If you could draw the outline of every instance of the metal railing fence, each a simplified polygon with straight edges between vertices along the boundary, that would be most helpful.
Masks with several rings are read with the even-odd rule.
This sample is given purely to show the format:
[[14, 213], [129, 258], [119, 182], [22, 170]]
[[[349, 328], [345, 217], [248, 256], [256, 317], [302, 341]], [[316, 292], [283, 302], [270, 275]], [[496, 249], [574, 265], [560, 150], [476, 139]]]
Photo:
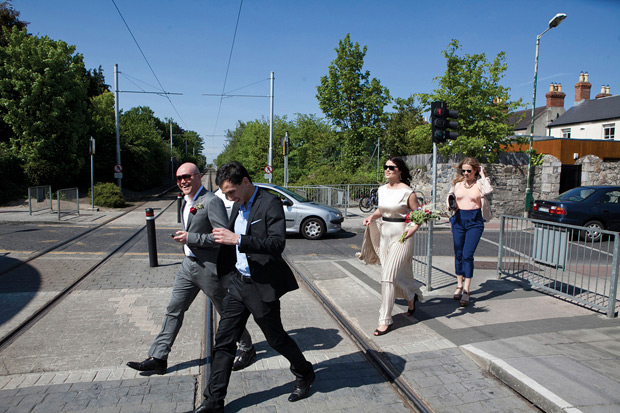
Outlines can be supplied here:
[[342, 209], [345, 219], [349, 208], [354, 208], [358, 206], [359, 201], [363, 196], [368, 195], [373, 188], [377, 188], [379, 184], [341, 184], [339, 185], [316, 185], [294, 186], [288, 186], [288, 189], [313, 201], [321, 203], [330, 206]]
[[420, 280], [424, 280], [428, 292], [432, 291], [431, 275], [432, 267], [432, 233], [431, 224], [425, 223], [413, 234], [414, 250], [412, 262], [414, 278]]
[[618, 270], [620, 251], [619, 232], [596, 230], [602, 237], [586, 237], [587, 228], [519, 217], [501, 215], [500, 220], [499, 244], [497, 269], [499, 279], [503, 275], [515, 277], [527, 281], [535, 287], [604, 312], [611, 318], [616, 316], [618, 277]]
[[28, 199], [29, 213], [31, 216], [33, 212], [35, 212], [47, 209], [53, 210], [52, 203], [52, 192], [50, 184], [45, 186], [37, 186], [28, 188]]
[[[334, 207], [342, 209], [346, 218], [349, 207], [353, 209], [358, 208], [359, 201], [362, 197], [370, 195], [372, 189], [378, 188], [380, 184], [342, 184], [338, 185], [319, 185], [289, 186], [286, 188], [313, 201]], [[421, 191], [414, 188], [416, 194], [422, 202], [425, 197]]]
[[75, 214], [79, 215], [79, 192], [78, 188], [67, 188], [65, 189], [61, 189], [57, 191], [58, 213], [58, 220], [60, 220], [63, 215]]

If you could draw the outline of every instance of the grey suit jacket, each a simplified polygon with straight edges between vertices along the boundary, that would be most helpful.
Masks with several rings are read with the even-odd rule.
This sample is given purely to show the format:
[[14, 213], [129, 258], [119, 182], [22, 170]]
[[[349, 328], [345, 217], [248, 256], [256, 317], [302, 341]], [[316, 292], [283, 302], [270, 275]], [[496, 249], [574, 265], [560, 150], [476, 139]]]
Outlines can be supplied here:
[[[199, 262], [207, 269], [215, 275], [217, 268], [216, 268], [219, 246], [214, 240], [212, 232], [213, 227], [227, 227], [228, 216], [222, 200], [206, 189], [202, 188], [194, 202], [195, 214], [188, 213], [188, 225], [184, 225], [188, 233], [187, 238], [187, 245], [196, 257]], [[187, 202], [183, 201], [182, 207], [183, 212]]]

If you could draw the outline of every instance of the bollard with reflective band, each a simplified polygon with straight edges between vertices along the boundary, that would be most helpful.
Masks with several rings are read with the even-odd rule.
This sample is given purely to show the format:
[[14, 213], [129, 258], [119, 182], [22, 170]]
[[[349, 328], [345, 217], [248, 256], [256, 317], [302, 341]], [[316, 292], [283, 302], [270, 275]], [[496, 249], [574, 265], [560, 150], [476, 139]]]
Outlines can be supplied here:
[[181, 209], [182, 201], [181, 203], [182, 198], [182, 194], [178, 194], [177, 197], [177, 223], [181, 223]]
[[146, 219], [147, 235], [147, 239], [149, 255], [149, 259], [150, 267], [158, 267], [156, 239], [155, 224], [155, 219], [154, 212], [152, 208], [146, 208]]

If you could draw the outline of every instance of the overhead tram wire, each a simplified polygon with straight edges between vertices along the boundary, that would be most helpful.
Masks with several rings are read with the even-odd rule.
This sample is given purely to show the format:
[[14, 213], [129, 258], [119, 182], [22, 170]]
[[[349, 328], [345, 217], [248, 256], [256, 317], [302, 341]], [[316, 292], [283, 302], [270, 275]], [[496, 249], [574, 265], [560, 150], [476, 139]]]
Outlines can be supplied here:
[[[118, 13], [130, 34], [153, 75], [160, 87], [160, 90], [164, 93], [157, 93], [166, 98], [169, 102], [177, 115], [186, 128], [189, 129], [186, 123], [183, 119], [175, 106], [168, 95], [175, 93], [166, 92], [165, 88], [164, 88], [147, 58], [129, 26], [122, 14], [115, 1], [116, 0], [111, 0], [115, 7]], [[139, 93], [137, 92], [131, 92], [129, 91], [125, 93]]]
[[223, 98], [227, 82], [227, 78], [229, 73], [232, 57], [233, 52], [240, 20], [240, 16], [243, 4], [243, 0], [240, 0], [240, 4], [239, 8], [232, 42], [226, 69], [224, 81], [220, 98], [216, 120], [213, 133], [214, 134], [216, 133], [220, 115]]

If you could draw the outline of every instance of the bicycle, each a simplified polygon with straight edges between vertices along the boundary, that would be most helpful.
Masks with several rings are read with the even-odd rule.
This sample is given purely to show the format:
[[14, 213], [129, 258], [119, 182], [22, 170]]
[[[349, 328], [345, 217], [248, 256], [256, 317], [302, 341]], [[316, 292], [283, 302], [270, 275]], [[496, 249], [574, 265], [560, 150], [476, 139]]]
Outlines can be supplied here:
[[378, 206], [378, 196], [377, 189], [375, 188], [371, 190], [370, 195], [366, 195], [361, 198], [359, 202], [359, 207], [362, 212], [370, 212]]

